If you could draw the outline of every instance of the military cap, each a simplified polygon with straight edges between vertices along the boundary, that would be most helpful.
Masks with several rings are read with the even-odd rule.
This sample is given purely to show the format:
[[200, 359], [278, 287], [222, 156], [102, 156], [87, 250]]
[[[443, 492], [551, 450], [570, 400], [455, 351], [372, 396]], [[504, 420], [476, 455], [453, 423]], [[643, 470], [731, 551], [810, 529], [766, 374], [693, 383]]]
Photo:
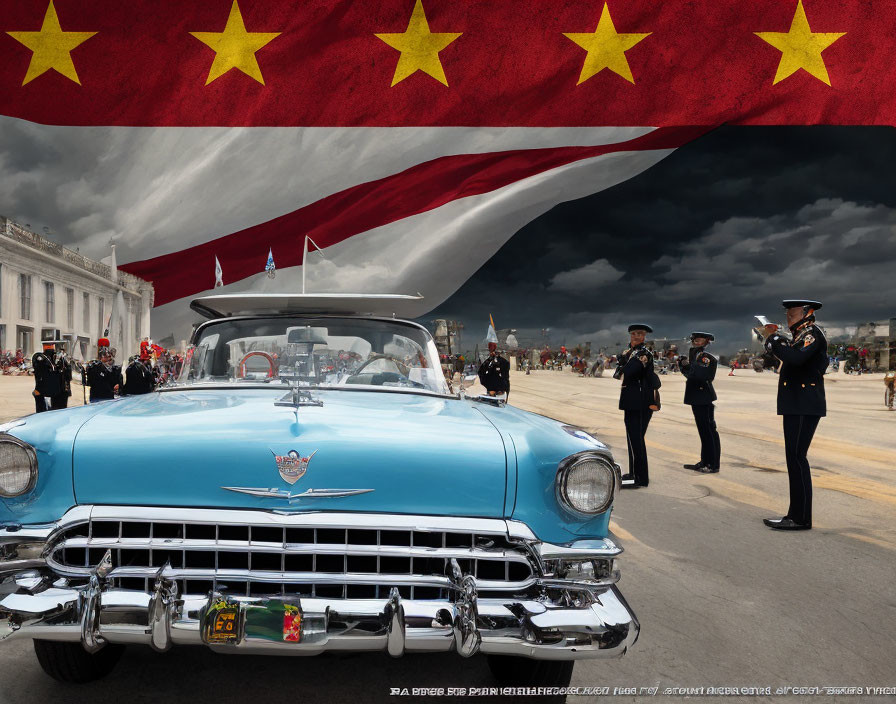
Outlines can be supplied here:
[[781, 302], [784, 308], [788, 309], [796, 307], [807, 307], [818, 311], [822, 306], [822, 302], [800, 299], [788, 299]]
[[701, 337], [705, 338], [710, 341], [714, 341], [714, 337], [711, 333], [705, 332], [701, 332], [692, 332], [690, 336], [692, 339], [697, 337]]
[[642, 330], [648, 333], [652, 333], [653, 329], [649, 325], [642, 323], [638, 323], [636, 324], [632, 324], [628, 326], [628, 332], [630, 333], [636, 331]]

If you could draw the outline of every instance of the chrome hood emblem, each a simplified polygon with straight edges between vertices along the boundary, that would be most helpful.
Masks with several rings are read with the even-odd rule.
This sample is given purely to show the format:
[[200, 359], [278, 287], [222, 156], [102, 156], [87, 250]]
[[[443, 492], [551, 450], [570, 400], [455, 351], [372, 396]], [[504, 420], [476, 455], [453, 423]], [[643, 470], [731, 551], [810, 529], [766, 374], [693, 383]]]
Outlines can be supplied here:
[[289, 484], [295, 484], [306, 473], [308, 465], [317, 450], [316, 450], [306, 457], [302, 457], [296, 450], [291, 450], [285, 455], [281, 456], [272, 450], [281, 478]]

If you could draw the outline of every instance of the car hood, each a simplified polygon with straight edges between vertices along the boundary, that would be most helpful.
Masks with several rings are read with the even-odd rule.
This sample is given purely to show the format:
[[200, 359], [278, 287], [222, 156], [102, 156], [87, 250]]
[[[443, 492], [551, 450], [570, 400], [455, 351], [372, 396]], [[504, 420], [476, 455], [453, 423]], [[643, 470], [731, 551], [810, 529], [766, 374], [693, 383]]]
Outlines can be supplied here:
[[[279, 389], [174, 390], [110, 402], [80, 428], [73, 449], [73, 476], [77, 503], [270, 509], [288, 511], [356, 511], [501, 517], [503, 512], [507, 471], [504, 443], [492, 424], [469, 402], [422, 395], [360, 391], [314, 391], [323, 406], [281, 407], [273, 404], [285, 391]], [[222, 488], [273, 489], [298, 495], [312, 489], [370, 490], [361, 494], [339, 497], [261, 497]], [[277, 459], [293, 451], [300, 457], [311, 457], [304, 474], [291, 485], [280, 476]]]

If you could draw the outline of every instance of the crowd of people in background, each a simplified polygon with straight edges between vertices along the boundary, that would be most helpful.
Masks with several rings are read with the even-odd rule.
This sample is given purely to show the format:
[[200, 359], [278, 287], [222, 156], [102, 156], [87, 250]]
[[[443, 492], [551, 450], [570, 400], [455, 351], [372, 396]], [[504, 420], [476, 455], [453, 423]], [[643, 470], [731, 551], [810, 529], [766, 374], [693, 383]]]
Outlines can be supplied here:
[[4, 364], [3, 373], [8, 374], [20, 373], [33, 374], [35, 381], [34, 398], [37, 412], [66, 408], [72, 394], [71, 382], [79, 377], [84, 390], [84, 402], [88, 400], [87, 387], [90, 402], [112, 399], [117, 396], [145, 394], [164, 386], [180, 375], [184, 361], [183, 356], [160, 346], [147, 339], [141, 341], [139, 354], [131, 357], [124, 366], [116, 363], [116, 351], [106, 338], [99, 338], [97, 345], [97, 358], [86, 363], [82, 360], [71, 359], [65, 352], [66, 341], [51, 333], [42, 339], [42, 351], [34, 354], [30, 360], [26, 360], [20, 349], [14, 357], [8, 353], [0, 355]]

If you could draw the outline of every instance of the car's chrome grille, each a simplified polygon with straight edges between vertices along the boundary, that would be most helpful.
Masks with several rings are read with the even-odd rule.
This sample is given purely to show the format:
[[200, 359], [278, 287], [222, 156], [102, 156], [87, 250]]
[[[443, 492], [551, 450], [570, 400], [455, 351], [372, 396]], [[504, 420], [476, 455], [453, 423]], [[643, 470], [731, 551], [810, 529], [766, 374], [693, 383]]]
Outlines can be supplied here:
[[454, 530], [402, 530], [368, 527], [330, 527], [290, 525], [245, 525], [149, 520], [94, 520], [68, 528], [58, 537], [49, 555], [49, 565], [61, 575], [76, 579], [86, 577], [110, 549], [114, 566], [109, 578], [120, 588], [148, 590], [160, 569], [177, 582], [183, 594], [202, 594], [214, 590], [237, 596], [270, 595], [274, 594], [358, 599], [387, 597], [394, 586], [405, 599], [446, 599], [451, 588], [449, 561], [455, 559], [463, 572], [475, 576], [478, 589], [495, 595], [520, 593], [534, 584], [533, 565], [525, 548], [501, 533], [461, 532]]

